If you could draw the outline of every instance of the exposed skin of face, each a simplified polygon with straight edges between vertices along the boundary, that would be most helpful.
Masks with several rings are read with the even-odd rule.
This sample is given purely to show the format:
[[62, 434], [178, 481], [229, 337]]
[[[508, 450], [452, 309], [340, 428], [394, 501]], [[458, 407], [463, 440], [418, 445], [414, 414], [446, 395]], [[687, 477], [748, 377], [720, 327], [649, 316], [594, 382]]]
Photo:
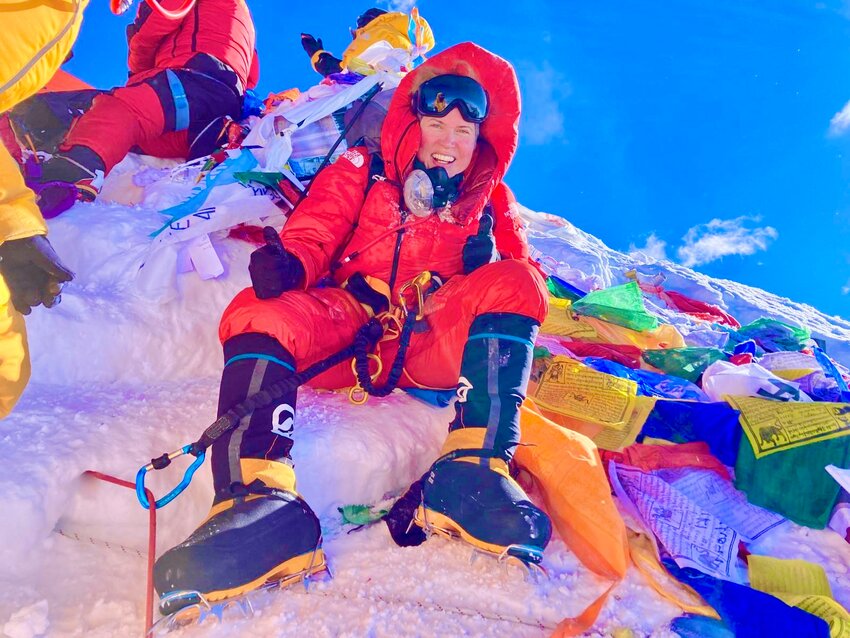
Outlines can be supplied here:
[[457, 107], [442, 117], [421, 116], [420, 120], [421, 140], [416, 157], [428, 168], [439, 166], [445, 168], [449, 178], [461, 173], [469, 166], [476, 146], [478, 135], [478, 125], [465, 121]]

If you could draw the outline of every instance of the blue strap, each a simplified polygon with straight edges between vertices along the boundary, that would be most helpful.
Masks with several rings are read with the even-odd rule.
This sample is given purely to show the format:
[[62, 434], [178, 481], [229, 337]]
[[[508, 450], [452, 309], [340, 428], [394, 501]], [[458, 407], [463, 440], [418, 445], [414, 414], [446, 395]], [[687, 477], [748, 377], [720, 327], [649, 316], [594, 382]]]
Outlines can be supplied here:
[[236, 173], [249, 171], [258, 164], [258, 160], [248, 148], [242, 148], [235, 157], [227, 156], [223, 162], [211, 170], [205, 177], [203, 182], [196, 185], [184, 201], [159, 212], [171, 218], [162, 227], [149, 235], [155, 237], [168, 230], [177, 222], [187, 217], [206, 212], [215, 211], [215, 205], [202, 211], [202, 207], [215, 187], [239, 182], [235, 177]]
[[[416, 32], [418, 26], [412, 15], [410, 15], [408, 25], [408, 38], [411, 42], [412, 50], [417, 47], [417, 39]], [[424, 59], [422, 55], [420, 55], [415, 58], [411, 60], [411, 66], [415, 67], [418, 62]]]
[[175, 109], [175, 131], [187, 130], [189, 126], [189, 106], [185, 90], [179, 78], [173, 70], [167, 68], [166, 74], [174, 103]]
[[417, 25], [413, 18], [413, 16], [409, 14], [408, 27], [408, 38], [411, 43], [412, 47], [416, 47], [416, 31]]
[[468, 337], [468, 340], [494, 338], [517, 342], [528, 346], [529, 347], [533, 347], [533, 343], [531, 340], [511, 335], [499, 333], [477, 333]]
[[295, 372], [295, 368], [290, 364], [280, 359], [270, 355], [258, 353], [248, 353], [237, 355], [231, 358], [225, 363], [225, 367], [237, 361], [251, 359], [260, 359], [270, 361], [278, 364], [288, 369], [293, 372]]

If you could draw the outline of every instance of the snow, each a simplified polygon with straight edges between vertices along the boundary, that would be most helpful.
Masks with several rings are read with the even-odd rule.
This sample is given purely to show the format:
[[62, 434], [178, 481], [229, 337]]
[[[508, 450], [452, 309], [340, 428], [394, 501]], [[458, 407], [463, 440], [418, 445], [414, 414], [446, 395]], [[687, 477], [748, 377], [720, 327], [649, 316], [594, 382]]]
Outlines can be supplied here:
[[[556, 216], [524, 210], [524, 214], [529, 223], [529, 239], [534, 248], [547, 257], [543, 259], [544, 266], [581, 289], [605, 288], [628, 282], [627, 273], [633, 269], [644, 278], [663, 277], [662, 286], [702, 301], [720, 306], [744, 325], [762, 317], [778, 319], [790, 324], [809, 328], [813, 337], [823, 338], [829, 355], [845, 365], [850, 365], [850, 321], [834, 316], [828, 316], [807, 304], [799, 303], [756, 288], [728, 280], [716, 279], [667, 260], [658, 261], [648, 255], [620, 253], [609, 248], [599, 239], [580, 230], [565, 219]], [[682, 315], [654, 305], [650, 297], [646, 304], [685, 333], [698, 329], [705, 330], [704, 325], [689, 321]]]
[[[216, 236], [213, 242], [226, 270], [221, 278], [203, 281], [193, 271], [176, 276], [177, 299], [163, 304], [141, 294], [136, 277], [150, 244], [149, 234], [164, 222], [157, 210], [178, 200], [189, 182], [158, 190], [134, 187], [127, 174], [148, 175], [138, 184], [167, 174], [167, 164], [132, 157], [108, 179], [103, 198], [125, 202], [81, 204], [50, 223], [50, 239], [77, 276], [55, 310], [36, 309], [27, 322], [33, 361], [33, 380], [16, 410], [0, 426], [0, 564], [0, 632], [11, 638], [46, 636], [129, 636], [142, 634], [144, 616], [147, 515], [127, 489], [80, 476], [90, 468], [132, 481], [137, 468], [153, 457], [194, 440], [214, 418], [221, 357], [216, 324], [226, 304], [247, 283], [248, 243]], [[253, 595], [254, 615], [243, 618], [234, 607], [225, 622], [207, 621], [205, 636], [416, 636], [420, 635], [547, 636], [562, 618], [578, 614], [610, 584], [594, 575], [556, 538], [546, 550], [545, 565], [551, 578], [536, 583], [486, 557], [470, 562], [470, 548], [437, 537], [416, 548], [396, 548], [382, 523], [355, 531], [342, 524], [336, 508], [344, 504], [376, 503], [395, 496], [430, 465], [444, 437], [451, 409], [436, 409], [399, 392], [359, 407], [350, 404], [343, 393], [301, 390], [293, 453], [301, 492], [321, 518], [334, 580], [314, 582], [308, 594], [301, 586]], [[637, 262], [561, 219], [525, 210], [533, 246], [550, 256], [547, 266], [584, 289], [623, 283], [631, 267], [646, 275], [664, 273], [667, 287], [722, 306], [744, 323], [765, 315], [808, 326], [840, 362], [850, 363], [850, 323], [736, 282], [715, 280], [670, 262]], [[667, 623], [680, 612], [653, 592], [633, 568], [612, 594], [590, 636], [608, 635], [628, 627], [637, 636], [671, 636]], [[787, 524], [753, 549], [823, 564], [838, 602], [850, 606], [850, 551], [837, 534]], [[160, 553], [185, 537], [204, 517], [211, 501], [211, 478], [207, 462], [183, 495], [158, 513], [157, 549]], [[176, 483], [186, 464], [179, 463], [165, 472], [154, 472], [147, 483], [159, 496]], [[697, 336], [699, 327], [662, 310], [686, 332]], [[176, 631], [175, 636], [201, 635], [196, 627]]]

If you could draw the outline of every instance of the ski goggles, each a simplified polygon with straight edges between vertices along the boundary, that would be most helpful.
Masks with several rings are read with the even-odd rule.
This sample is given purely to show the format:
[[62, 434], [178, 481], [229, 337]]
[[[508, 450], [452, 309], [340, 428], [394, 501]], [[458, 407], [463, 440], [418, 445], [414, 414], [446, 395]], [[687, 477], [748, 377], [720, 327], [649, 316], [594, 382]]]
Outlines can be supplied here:
[[471, 123], [482, 123], [488, 115], [489, 103], [487, 94], [483, 87], [475, 80], [466, 76], [454, 75], [441, 75], [428, 80], [420, 86], [413, 98], [414, 111], [420, 115], [434, 117], [443, 117], [456, 106], [460, 111], [463, 119]]

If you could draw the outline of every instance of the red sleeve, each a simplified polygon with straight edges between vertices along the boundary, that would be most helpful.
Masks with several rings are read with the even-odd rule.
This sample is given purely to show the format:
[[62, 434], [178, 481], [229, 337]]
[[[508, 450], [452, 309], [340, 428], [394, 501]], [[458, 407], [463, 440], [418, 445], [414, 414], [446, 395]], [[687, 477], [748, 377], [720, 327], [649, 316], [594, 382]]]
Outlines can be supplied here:
[[[168, 19], [152, 9], [146, 2], [140, 2], [136, 19], [127, 29], [129, 51], [128, 56], [128, 67], [131, 75], [146, 71], [154, 68], [156, 55], [165, 40], [176, 32], [182, 25], [184, 21]], [[183, 0], [161, 0], [161, 4], [165, 9], [176, 10], [182, 5]], [[192, 10], [183, 20], [196, 20], [196, 11]]]
[[322, 170], [311, 185], [309, 194], [287, 221], [281, 233], [281, 238], [285, 248], [299, 258], [305, 269], [305, 288], [311, 286], [322, 276], [328, 272], [331, 262], [342, 245], [347, 241], [357, 222], [364, 198], [369, 172], [369, 157], [364, 147], [352, 147], [333, 164]]
[[257, 50], [255, 48], [254, 50], [248, 77], [246, 83], [246, 89], [252, 89], [256, 87], [258, 83], [260, 74], [259, 57]]
[[500, 183], [494, 190], [490, 200], [493, 209], [494, 219], [494, 235], [498, 252], [502, 258], [527, 259], [529, 252], [524, 224], [518, 213], [516, 200], [512, 192], [504, 183]]

